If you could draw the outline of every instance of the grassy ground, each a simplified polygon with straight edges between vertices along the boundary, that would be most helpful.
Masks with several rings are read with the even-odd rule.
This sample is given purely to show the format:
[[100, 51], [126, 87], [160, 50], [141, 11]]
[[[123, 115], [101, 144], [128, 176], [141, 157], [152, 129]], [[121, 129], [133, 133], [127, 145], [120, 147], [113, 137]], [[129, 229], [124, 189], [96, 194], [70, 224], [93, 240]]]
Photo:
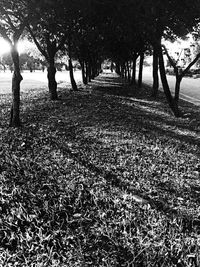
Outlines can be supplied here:
[[200, 190], [199, 109], [182, 101], [181, 106], [185, 113], [184, 118], [175, 119], [170, 113], [162, 95], [155, 101], [149, 97], [149, 91], [144, 88], [140, 90], [123, 86], [119, 78], [106, 74], [78, 92], [70, 92], [63, 88], [59, 89], [60, 101], [49, 102], [48, 95], [39, 89], [22, 94], [22, 109], [23, 127], [19, 129], [8, 128], [10, 101], [10, 95], [1, 95], [0, 106], [1, 113], [0, 130], [0, 266], [42, 266], [82, 266], [112, 267], [123, 266], [137, 267], [142, 266], [200, 266]]

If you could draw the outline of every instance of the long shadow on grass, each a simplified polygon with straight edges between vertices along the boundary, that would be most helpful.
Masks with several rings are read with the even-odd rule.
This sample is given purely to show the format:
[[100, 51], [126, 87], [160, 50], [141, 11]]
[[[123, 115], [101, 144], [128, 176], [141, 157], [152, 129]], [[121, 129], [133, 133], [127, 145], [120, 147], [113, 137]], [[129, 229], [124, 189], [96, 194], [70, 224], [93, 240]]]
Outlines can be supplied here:
[[[87, 159], [87, 157], [83, 151], [75, 152], [71, 148], [67, 146], [63, 146], [61, 143], [59, 146], [57, 141], [54, 145], [62, 151], [63, 155], [72, 159], [79, 165], [83, 166], [87, 169], [97, 177], [105, 178], [108, 187], [115, 187], [119, 189], [123, 192], [130, 194], [138, 198], [141, 204], [150, 204], [151, 208], [155, 209], [159, 211], [163, 212], [169, 216], [177, 216], [182, 218], [182, 223], [183, 231], [193, 231], [194, 227], [199, 230], [200, 226], [200, 220], [195, 218], [186, 216], [175, 208], [170, 206], [165, 202], [161, 199], [157, 198], [153, 198], [147, 195], [145, 191], [141, 191], [136, 189], [133, 185], [130, 184], [131, 180], [125, 182], [119, 172], [117, 173], [114, 171], [106, 169], [103, 165], [98, 165]], [[199, 200], [198, 194], [194, 194], [191, 192], [187, 192], [187, 194], [191, 194], [192, 201], [196, 203], [200, 203], [200, 198]], [[172, 193], [176, 195], [176, 192], [171, 192], [171, 188], [167, 188], [163, 182], [164, 187], [161, 192], [167, 192], [170, 196]], [[69, 138], [76, 136], [76, 132], [71, 133]], [[93, 142], [98, 142], [98, 140], [93, 140]], [[198, 191], [200, 188], [196, 187]], [[190, 187], [194, 190], [195, 188]], [[177, 197], [179, 197], [178, 193]], [[83, 142], [84, 144], [84, 139]]]
[[[26, 204], [27, 209], [31, 215], [33, 209], [37, 212], [38, 222], [33, 217], [32, 221], [20, 216], [16, 218], [16, 233], [19, 229], [24, 233], [26, 227], [32, 227], [32, 232], [40, 234], [39, 229], [45, 226], [47, 230], [59, 230], [56, 235], [52, 235], [51, 239], [48, 241], [47, 246], [54, 247], [54, 245], [61, 254], [66, 244], [61, 235], [66, 234], [67, 239], [72, 230], [74, 234], [81, 231], [87, 236], [87, 230], [96, 223], [95, 211], [89, 220], [78, 221], [74, 215], [78, 215], [85, 209], [84, 214], [88, 214], [88, 210], [92, 207], [96, 208], [89, 188], [79, 189], [77, 188], [71, 189], [69, 196], [64, 187], [59, 186], [56, 166], [52, 166], [45, 171], [45, 167], [50, 167], [52, 162], [35, 162], [30, 160], [26, 160], [26, 152], [28, 149], [28, 154], [33, 153], [33, 159], [40, 150], [44, 153], [51, 159], [51, 152], [61, 151], [65, 158], [73, 159], [76, 165], [83, 166], [89, 170], [92, 178], [101, 176], [106, 180], [109, 188], [114, 187], [131, 194], [137, 194], [145, 199], [153, 208], [168, 214], [173, 214], [177, 215], [176, 211], [166, 205], [158, 199], [154, 199], [145, 195], [145, 191], [137, 191], [127, 180], [123, 179], [119, 172], [106, 168], [100, 159], [96, 162], [88, 158], [89, 154], [94, 149], [99, 150], [95, 146], [91, 146], [92, 142], [103, 146], [99, 136], [94, 136], [93, 141], [91, 136], [84, 135], [84, 131], [89, 132], [86, 128], [95, 128], [97, 133], [99, 129], [109, 131], [127, 133], [130, 139], [136, 133], [141, 137], [145, 136], [154, 142], [156, 137], [160, 138], [163, 136], [168, 139], [172, 138], [176, 141], [190, 143], [197, 139], [193, 138], [185, 138], [172, 130], [166, 131], [162, 129], [163, 117], [143, 108], [148, 102], [135, 100], [131, 100], [131, 105], [127, 105], [124, 100], [105, 95], [85, 94], [80, 92], [70, 94], [63, 93], [63, 98], [59, 101], [53, 103], [45, 96], [42, 96], [29, 101], [28, 97], [23, 111], [25, 123], [24, 130], [20, 129], [16, 151], [23, 150], [19, 154], [21, 158], [20, 163], [21, 169], [19, 170], [19, 162], [17, 159], [14, 173], [19, 174], [8, 180], [13, 179], [19, 191], [15, 190], [15, 198], [12, 197], [14, 205], [19, 202]], [[110, 239], [103, 236], [98, 238], [94, 236], [90, 236], [88, 248], [92, 243], [92, 246], [88, 249], [98, 250], [99, 248], [92, 248], [97, 245], [106, 250], [107, 248], [113, 251], [116, 247], [109, 244]], [[113, 89], [117, 86], [120, 91], [122, 88], [119, 81], [111, 77], [107, 77], [107, 85], [105, 82], [105, 90], [112, 81]], [[8, 248], [9, 238], [9, 230], [7, 236], [3, 241], [6, 248], [11, 250], [17, 248], [18, 242], [12, 243]], [[189, 220], [185, 220], [185, 230], [192, 231], [194, 223]], [[164, 119], [166, 124], [172, 124], [173, 120], [168, 115]], [[69, 238], [68, 243], [76, 247], [76, 241]], [[63, 206], [58, 205], [61, 193], [63, 197]], [[198, 202], [198, 195], [194, 195], [192, 200]], [[10, 206], [4, 208], [6, 215]], [[122, 249], [124, 259], [127, 261], [127, 257]], [[9, 166], [13, 167], [14, 163], [10, 161]], [[100, 243], [94, 244], [96, 240], [100, 240]], [[162, 189], [169, 193], [168, 188]], [[80, 147], [87, 142], [87, 146]], [[12, 135], [14, 140], [17, 135]], [[44, 154], [41, 159], [46, 159]], [[31, 188], [26, 193], [26, 188]], [[188, 190], [188, 194], [194, 194]], [[196, 225], [197, 227], [199, 222], [197, 219]], [[109, 147], [110, 151], [114, 148]], [[64, 232], [59, 233], [60, 229]], [[198, 191], [199, 188], [193, 188]], [[67, 168], [68, 165], [62, 167]], [[29, 172], [27, 176], [27, 168]], [[51, 208], [54, 209], [51, 213]]]
[[[119, 97], [119, 102], [123, 103], [124, 106], [129, 106], [131, 110], [131, 108], [136, 108], [141, 115], [145, 118], [145, 123], [149, 128], [155, 127], [160, 133], [168, 135], [173, 138], [180, 139], [186, 142], [190, 142], [193, 144], [199, 144], [198, 134], [200, 133], [199, 124], [200, 126], [200, 121], [198, 121], [200, 114], [199, 108], [191, 104], [188, 105], [185, 101], [180, 100], [182, 110], [187, 113], [185, 119], [175, 119], [172, 114], [168, 113], [169, 109], [163, 93], [160, 92], [160, 97], [155, 101], [150, 95], [150, 88], [148, 87], [144, 89], [139, 89], [133, 86], [132, 87], [127, 84], [124, 85], [123, 80], [116, 76], [111, 76], [110, 77], [108, 73], [107, 76], [101, 76], [93, 81], [94, 92], [100, 92], [105, 95], [115, 96]], [[179, 133], [176, 132], [179, 128]], [[110, 84], [112, 86], [107, 86]], [[103, 87], [101, 84], [102, 81]]]
[[[66, 117], [74, 117], [69, 120], [69, 124], [79, 123], [81, 115], [83, 118], [83, 122], [87, 124], [88, 119], [93, 125], [108, 123], [112, 124], [115, 119], [118, 124], [128, 130], [134, 130], [134, 124], [139, 125], [142, 131], [147, 132], [155, 132], [159, 136], [165, 136], [176, 140], [183, 143], [199, 145], [198, 132], [193, 130], [196, 128], [191, 126], [188, 120], [174, 119], [173, 116], [162, 110], [164, 106], [157, 102], [153, 102], [149, 99], [125, 98], [112, 98], [112, 96], [103, 95], [99, 96], [94, 94], [89, 96], [84, 94], [79, 93], [77, 94], [69, 94], [59, 101], [55, 103], [48, 102], [48, 98], [43, 99], [44, 105], [39, 105], [37, 100], [32, 101], [32, 105], [26, 110], [25, 116], [27, 121], [35, 122], [39, 123], [55, 121], [56, 116], [59, 116], [61, 112], [65, 109]], [[102, 90], [106, 93], [108, 89], [115, 93], [116, 93], [115, 86], [112, 88], [111, 84], [118, 84], [119, 88], [117, 88], [118, 93], [124, 95], [123, 86], [120, 78], [108, 75], [108, 77], [102, 76], [97, 81], [102, 81], [106, 83], [105, 89], [98, 85], [95, 90]], [[193, 117], [196, 118], [199, 111], [195, 112]], [[91, 84], [95, 86], [96, 80]], [[68, 113], [73, 109], [71, 114]]]
[[[176, 125], [176, 121], [168, 115], [158, 114], [146, 109], [141, 108], [144, 106], [151, 108], [151, 102], [148, 100], [131, 100], [131, 105], [126, 105], [126, 99], [122, 101], [118, 98], [112, 98], [111, 96], [94, 94], [89, 95], [80, 93], [64, 95], [62, 100], [55, 103], [48, 102], [48, 104], [44, 101], [43, 105], [38, 106], [38, 102], [36, 99], [25, 113], [25, 115], [28, 122], [49, 125], [49, 130], [58, 133], [58, 138], [64, 134], [67, 140], [76, 143], [79, 137], [77, 131], [84, 129], [86, 127], [96, 127], [103, 128], [112, 129], [118, 129], [125, 132], [133, 133], [137, 130], [141, 134], [146, 135], [153, 140], [154, 136], [162, 137], [178, 141], [180, 149], [185, 150], [184, 144], [189, 145], [195, 143], [199, 149], [199, 140], [194, 136], [181, 134], [170, 127]], [[104, 166], [98, 166], [83, 157], [85, 156], [80, 152], [74, 152], [67, 145], [61, 144], [56, 139], [54, 145], [51, 141], [51, 146], [55, 146], [61, 150], [63, 154], [72, 158], [78, 163], [97, 175], [102, 176], [111, 185], [130, 192], [138, 194], [148, 201], [153, 207], [164, 212], [176, 214], [176, 210], [171, 209], [161, 201], [149, 198], [145, 196], [145, 192], [138, 192], [131, 187], [128, 183], [119, 178], [119, 175], [112, 171], [106, 170]], [[107, 77], [101, 76], [98, 81], [104, 80], [105, 89], [105, 93], [109, 86], [110, 90], [116, 90], [114, 86], [118, 85], [119, 94], [123, 87], [120, 80], [109, 76]], [[179, 122], [179, 128], [190, 130], [190, 128], [187, 124]], [[196, 203], [199, 203], [198, 195], [194, 196], [192, 192], [188, 192]], [[163, 123], [170, 126], [167, 130], [163, 128]], [[98, 84], [95, 90], [103, 88]], [[35, 104], [38, 108], [37, 113], [34, 109]], [[198, 156], [198, 151], [191, 151]], [[113, 85], [113, 89], [109, 85], [111, 82]], [[159, 107], [160, 111], [162, 111], [162, 107]], [[181, 148], [181, 142], [184, 146]], [[164, 190], [167, 191], [166, 187]]]

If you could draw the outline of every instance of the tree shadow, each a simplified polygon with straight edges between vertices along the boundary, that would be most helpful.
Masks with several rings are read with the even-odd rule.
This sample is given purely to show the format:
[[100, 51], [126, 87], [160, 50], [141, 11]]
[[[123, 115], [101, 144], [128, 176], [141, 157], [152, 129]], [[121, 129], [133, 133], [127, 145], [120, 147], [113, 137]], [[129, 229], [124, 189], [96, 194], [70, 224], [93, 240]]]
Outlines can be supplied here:
[[[174, 128], [177, 127], [186, 132], [182, 134], [179, 133], [178, 136], [179, 136], [189, 142], [189, 141], [199, 143], [197, 136], [199, 133], [200, 127], [200, 120], [198, 119], [200, 114], [200, 108], [194, 105], [183, 100], [180, 100], [180, 107], [181, 111], [185, 113], [184, 117], [175, 119], [167, 103], [163, 92], [159, 92], [157, 99], [151, 97], [151, 93], [149, 85], [142, 88], [138, 88], [137, 86], [131, 86], [121, 78], [116, 75], [114, 77], [111, 73], [109, 77], [105, 77], [106, 84], [102, 86], [101, 84], [97, 83], [103, 80], [105, 76], [99, 77], [93, 81], [94, 92], [98, 91], [102, 93], [102, 94], [114, 96], [121, 98], [124, 105], [133, 106], [134, 108], [138, 106], [141, 113], [148, 118], [149, 124], [152, 122], [157, 123], [162, 125], [164, 119], [166, 127], [162, 129], [162, 127], [158, 127], [162, 132], [167, 130], [171, 136], [176, 136], [177, 134]], [[111, 86], [108, 86], [110, 82]], [[190, 134], [189, 132], [194, 132]], [[117, 87], [114, 85], [117, 84]]]
[[[135, 194], [142, 198], [154, 208], [171, 216], [179, 216], [184, 218], [185, 230], [192, 230], [194, 224], [200, 228], [200, 224], [198, 219], [190, 218], [171, 206], [166, 202], [161, 199], [161, 195], [157, 198], [150, 196], [144, 191], [135, 189], [131, 184], [131, 180], [123, 180], [122, 174], [124, 170], [106, 169], [100, 158], [98, 165], [85, 156], [91, 153], [95, 147], [95, 144], [99, 144], [99, 147], [103, 147], [104, 143], [100, 137], [88, 137], [85, 132], [89, 133], [91, 128], [97, 131], [105, 131], [110, 132], [110, 138], [113, 139], [116, 131], [125, 133], [130, 137], [128, 141], [132, 142], [132, 136], [134, 137], [137, 133], [155, 142], [157, 136], [163, 142], [168, 139], [178, 144], [178, 151], [183, 152], [191, 145], [191, 152], [198, 160], [200, 153], [199, 148], [200, 144], [198, 136], [186, 119], [174, 119], [170, 114], [167, 107], [163, 112], [164, 104], [158, 101], [154, 101], [146, 97], [137, 98], [137, 94], [133, 91], [131, 97], [124, 96], [122, 92], [124, 88], [122, 81], [119, 77], [107, 75], [106, 77], [102, 76], [95, 80], [90, 84], [94, 89], [94, 93], [89, 94], [85, 94], [84, 91], [68, 93], [63, 91], [58, 92], [63, 97], [58, 101], [52, 102], [48, 100], [48, 97], [43, 97], [42, 101], [38, 101], [38, 98], [32, 100], [23, 112], [24, 121], [27, 128], [34, 124], [40, 127], [41, 125], [49, 127], [49, 131], [57, 134], [57, 140], [53, 139], [50, 144], [52, 147], [59, 148], [62, 153], [95, 174], [104, 178], [110, 186], [119, 188], [131, 194]], [[198, 180], [184, 191], [190, 199], [195, 203], [200, 204]], [[166, 182], [162, 182], [155, 184], [155, 189], [170, 195], [173, 194], [178, 198], [181, 194], [171, 189]], [[59, 143], [59, 137], [64, 135], [66, 140], [77, 146], [77, 142], [81, 135], [81, 143], [78, 146], [83, 149], [77, 152], [67, 145], [67, 143]], [[199, 115], [199, 110], [196, 110], [190, 117]], [[148, 157], [148, 155], [141, 151], [140, 157]], [[38, 128], [34, 127], [35, 134], [37, 134]], [[85, 155], [83, 153], [84, 149], [88, 150]], [[95, 93], [101, 91], [101, 95]], [[115, 92], [109, 95], [108, 92]], [[86, 143], [90, 145], [84, 147]], [[99, 83], [102, 79], [103, 84]], [[90, 146], [93, 142], [94, 146]], [[195, 165], [194, 168], [191, 172], [195, 170]]]

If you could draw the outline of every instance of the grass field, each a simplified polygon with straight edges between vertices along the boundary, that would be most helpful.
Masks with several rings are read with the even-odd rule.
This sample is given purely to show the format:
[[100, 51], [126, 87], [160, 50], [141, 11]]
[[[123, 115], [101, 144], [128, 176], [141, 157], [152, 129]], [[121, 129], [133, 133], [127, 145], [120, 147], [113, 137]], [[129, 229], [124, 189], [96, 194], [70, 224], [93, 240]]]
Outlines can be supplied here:
[[140, 90], [123, 85], [120, 78], [107, 73], [78, 92], [71, 92], [64, 87], [59, 89], [60, 100], [51, 102], [42, 88], [33, 89], [22, 93], [22, 114], [23, 128], [16, 129], [7, 127], [9, 118], [10, 96], [6, 94], [1, 95], [0, 148], [0, 266], [46, 266], [115, 267], [130, 266], [165, 267], [200, 266], [200, 190], [199, 109], [181, 101], [181, 107], [186, 113], [183, 118], [176, 119], [171, 115], [162, 94], [156, 102], [149, 97], [149, 91], [144, 88]]
[[[43, 71], [36, 71], [31, 73], [28, 71], [23, 71], [22, 73], [23, 79], [21, 83], [21, 91], [23, 92], [27, 92], [31, 89], [39, 88], [43, 87], [45, 91], [46, 90], [47, 90], [48, 81], [47, 80], [47, 71], [41, 72]], [[3, 94], [7, 94], [11, 93], [11, 88], [12, 74], [10, 71], [6, 71], [5, 74], [2, 70], [0, 73], [0, 95]], [[63, 86], [64, 86], [69, 83], [70, 83], [69, 72], [67, 71], [57, 71], [56, 75], [56, 79], [59, 84], [63, 84]], [[77, 82], [81, 82], [81, 72], [77, 70], [77, 71], [74, 72], [74, 76]]]

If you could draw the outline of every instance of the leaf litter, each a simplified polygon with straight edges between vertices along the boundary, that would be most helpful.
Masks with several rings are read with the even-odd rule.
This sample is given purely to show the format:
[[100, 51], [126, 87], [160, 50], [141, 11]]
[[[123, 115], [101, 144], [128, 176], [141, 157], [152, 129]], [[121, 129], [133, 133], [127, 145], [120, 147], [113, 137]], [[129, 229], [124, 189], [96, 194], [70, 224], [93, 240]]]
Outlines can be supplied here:
[[[183, 109], [187, 111], [190, 117], [176, 119], [171, 116], [162, 95], [157, 101], [151, 99], [147, 89], [137, 90], [126, 86], [125, 90], [130, 90], [128, 98], [121, 85], [122, 96], [118, 86], [109, 87], [109, 83], [102, 84], [93, 82], [88, 93], [87, 88], [75, 93], [67, 91], [63, 88], [59, 89], [60, 100], [51, 103], [46, 92], [33, 90], [22, 94], [22, 111], [23, 127], [18, 129], [8, 128], [7, 123], [9, 117], [10, 95], [1, 98], [0, 150], [0, 266], [195, 266], [199, 266], [200, 228], [200, 210], [199, 205], [200, 181], [199, 141], [194, 119], [198, 118], [199, 109], [185, 103], [181, 103]], [[100, 76], [99, 81], [103, 82], [108, 76]], [[109, 76], [117, 83], [118, 78]]]

